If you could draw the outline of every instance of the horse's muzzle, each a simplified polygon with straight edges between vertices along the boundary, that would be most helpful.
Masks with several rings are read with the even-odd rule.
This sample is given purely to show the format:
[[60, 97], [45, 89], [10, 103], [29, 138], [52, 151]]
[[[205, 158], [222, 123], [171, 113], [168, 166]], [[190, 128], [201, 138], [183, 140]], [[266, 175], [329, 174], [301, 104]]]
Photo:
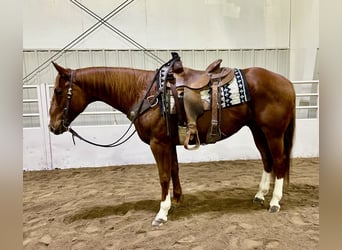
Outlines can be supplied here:
[[56, 128], [52, 125], [50, 123], [49, 126], [48, 125], [50, 132], [51, 132], [56, 135], [58, 135], [63, 133], [68, 130], [67, 129], [66, 127], [65, 129], [65, 127], [61, 125]]

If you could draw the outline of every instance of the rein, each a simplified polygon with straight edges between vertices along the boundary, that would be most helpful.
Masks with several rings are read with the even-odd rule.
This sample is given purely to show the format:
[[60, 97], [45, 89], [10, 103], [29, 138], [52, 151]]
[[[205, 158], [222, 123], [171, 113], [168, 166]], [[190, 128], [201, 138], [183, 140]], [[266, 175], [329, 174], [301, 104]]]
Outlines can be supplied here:
[[109, 144], [100, 144], [93, 142], [90, 141], [86, 139], [81, 136], [74, 130], [70, 127], [69, 126], [68, 131], [72, 134], [72, 138], [74, 145], [76, 145], [74, 137], [76, 137], [85, 142], [92, 145], [102, 147], [115, 147], [120, 145], [124, 143], [130, 139], [134, 134], [136, 131], [135, 129], [125, 140], [121, 141], [126, 135], [130, 129], [133, 123], [134, 122], [131, 122], [130, 126], [122, 136], [114, 142]]
[[[171, 68], [174, 63], [177, 59], [174, 55], [173, 58], [161, 66], [157, 71], [155, 75], [145, 93], [140, 103], [136, 112], [134, 112], [134, 115], [128, 128], [121, 137], [114, 142], [109, 144], [99, 144], [88, 140], [81, 136], [74, 130], [70, 126], [70, 122], [68, 121], [68, 117], [70, 105], [72, 94], [72, 86], [75, 74], [75, 70], [71, 70], [70, 79], [70, 85], [67, 92], [67, 102], [63, 112], [63, 118], [62, 122], [64, 127], [72, 134], [72, 139], [74, 144], [76, 146], [74, 136], [85, 142], [92, 145], [102, 147], [115, 147], [120, 145], [124, 143], [130, 139], [136, 131], [135, 129], [127, 138], [123, 140], [123, 139], [127, 134], [136, 120], [145, 110], [141, 112], [146, 99], [150, 104], [150, 108], [156, 105], [151, 103], [150, 99], [159, 101], [157, 99], [161, 93], [165, 93], [165, 86], [160, 86], [156, 94], [152, 96], [148, 96], [148, 95], [152, 88], [155, 82], [160, 81], [161, 75], [166, 76], [160, 73], [167, 67], [168, 69]], [[168, 125], [168, 120], [166, 124]]]

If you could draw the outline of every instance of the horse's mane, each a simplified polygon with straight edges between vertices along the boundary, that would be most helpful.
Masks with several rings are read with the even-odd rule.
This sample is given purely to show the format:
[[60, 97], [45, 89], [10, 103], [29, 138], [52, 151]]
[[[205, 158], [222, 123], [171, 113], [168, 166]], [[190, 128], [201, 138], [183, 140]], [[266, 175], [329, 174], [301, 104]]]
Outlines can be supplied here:
[[146, 70], [121, 67], [89, 67], [77, 69], [75, 75], [77, 84], [86, 91], [91, 93], [95, 96], [103, 96], [102, 100], [111, 101], [108, 99], [116, 99], [118, 103], [125, 104], [123, 103], [131, 102], [135, 99], [141, 98], [143, 93], [144, 93], [154, 76], [155, 72]]
[[116, 80], [125, 81], [125, 82], [130, 80], [133, 78], [138, 81], [141, 78], [145, 79], [145, 77], [150, 77], [151, 73], [153, 73], [153, 71], [144, 70], [140, 69], [136, 69], [123, 67], [86, 67], [88, 68], [83, 68], [77, 69], [77, 74], [80, 79], [81, 82], [86, 82], [107, 81]]

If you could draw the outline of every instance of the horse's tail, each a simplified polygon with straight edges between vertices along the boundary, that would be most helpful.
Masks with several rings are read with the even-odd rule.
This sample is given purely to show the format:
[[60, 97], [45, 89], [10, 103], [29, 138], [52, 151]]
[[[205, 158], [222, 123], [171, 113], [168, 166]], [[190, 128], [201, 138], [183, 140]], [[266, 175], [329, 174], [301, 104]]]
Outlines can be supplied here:
[[285, 169], [286, 167], [285, 174], [285, 179], [286, 183], [289, 183], [289, 177], [291, 161], [291, 154], [293, 145], [295, 128], [296, 119], [295, 108], [294, 110], [290, 122], [285, 132], [284, 137], [284, 143], [285, 163]]

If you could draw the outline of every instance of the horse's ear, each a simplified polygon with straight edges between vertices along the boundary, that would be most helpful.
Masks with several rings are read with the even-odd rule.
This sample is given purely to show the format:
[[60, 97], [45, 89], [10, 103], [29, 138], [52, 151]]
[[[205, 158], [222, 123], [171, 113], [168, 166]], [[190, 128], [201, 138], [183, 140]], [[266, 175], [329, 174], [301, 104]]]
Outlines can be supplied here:
[[66, 69], [56, 63], [52, 61], [52, 65], [53, 64], [55, 68], [62, 77], [69, 77], [70, 75], [70, 69]]

